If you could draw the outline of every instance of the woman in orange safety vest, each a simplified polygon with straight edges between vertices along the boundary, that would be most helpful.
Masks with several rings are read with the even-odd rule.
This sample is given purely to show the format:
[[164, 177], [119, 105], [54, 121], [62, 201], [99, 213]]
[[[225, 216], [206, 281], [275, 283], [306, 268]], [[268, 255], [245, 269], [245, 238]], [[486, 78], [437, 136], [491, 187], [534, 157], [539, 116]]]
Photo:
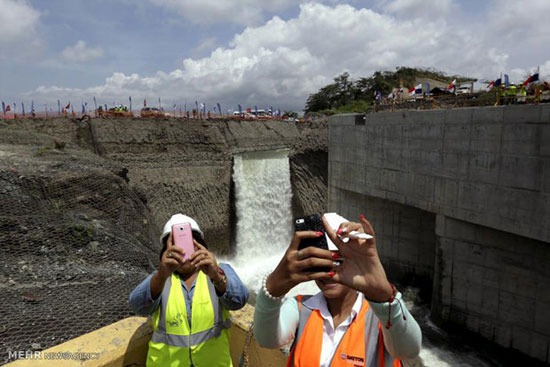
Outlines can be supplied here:
[[[296, 231], [288, 249], [275, 270], [265, 276], [256, 303], [254, 321], [254, 330], [257, 341], [262, 347], [275, 348], [285, 345], [294, 340], [291, 348], [287, 366], [353, 367], [380, 366], [402, 366], [401, 361], [418, 357], [421, 343], [421, 330], [402, 300], [402, 296], [388, 280], [378, 254], [372, 226], [361, 214], [359, 223], [352, 223], [333, 212], [322, 217], [325, 233], [336, 247], [333, 251], [315, 246], [303, 247], [299, 242], [325, 236], [323, 232], [307, 231]], [[296, 296], [283, 301], [284, 296], [297, 285], [313, 279], [321, 292], [311, 296]]]

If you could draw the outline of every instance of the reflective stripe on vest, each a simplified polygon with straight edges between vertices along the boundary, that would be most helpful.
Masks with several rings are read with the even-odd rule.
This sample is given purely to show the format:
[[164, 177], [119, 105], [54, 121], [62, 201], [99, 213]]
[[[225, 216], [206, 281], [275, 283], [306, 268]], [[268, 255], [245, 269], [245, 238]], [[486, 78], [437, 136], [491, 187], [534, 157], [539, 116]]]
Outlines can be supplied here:
[[[372, 366], [383, 367], [387, 364], [396, 367], [401, 366], [400, 360], [393, 358], [385, 351], [380, 323], [364, 299], [361, 309], [344, 334], [330, 362], [330, 367], [348, 367], [352, 366], [363, 367]], [[303, 304], [301, 295], [297, 297], [299, 309], [299, 324], [286, 367], [300, 367], [316, 365], [320, 365], [321, 351], [322, 347], [324, 320], [319, 310], [314, 310]]]
[[228, 311], [221, 306], [213, 284], [203, 272], [199, 272], [196, 280], [191, 309], [191, 326], [189, 326], [186, 304], [180, 277], [175, 274], [168, 278], [162, 291], [160, 305], [152, 315], [154, 332], [150, 342], [147, 361], [147, 366], [231, 366], [231, 360], [229, 350], [229, 329], [231, 325]]

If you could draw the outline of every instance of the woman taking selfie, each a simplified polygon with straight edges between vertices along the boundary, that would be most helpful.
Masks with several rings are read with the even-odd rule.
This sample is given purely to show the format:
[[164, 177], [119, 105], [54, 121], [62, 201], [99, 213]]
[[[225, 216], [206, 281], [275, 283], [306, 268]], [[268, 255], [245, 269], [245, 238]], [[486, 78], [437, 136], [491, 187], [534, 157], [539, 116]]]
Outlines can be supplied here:
[[[165, 224], [161, 239], [163, 246], [161, 253], [161, 263], [158, 270], [151, 274], [136, 287], [129, 296], [130, 306], [136, 314], [146, 316], [152, 315], [154, 332], [149, 345], [146, 365], [163, 367], [167, 366], [226, 367], [232, 365], [229, 347], [229, 310], [236, 310], [242, 308], [248, 300], [248, 291], [229, 264], [217, 263], [213, 253], [208, 250], [203, 238], [203, 234], [195, 220], [181, 214], [176, 214]], [[189, 236], [174, 233], [174, 228], [186, 231]]]
[[[360, 223], [343, 222], [337, 230], [330, 227], [324, 216], [323, 221], [326, 233], [340, 251], [334, 252], [312, 246], [299, 250], [300, 241], [322, 236], [323, 232], [305, 231], [296, 232], [287, 251], [274, 271], [265, 277], [262, 288], [259, 292], [255, 309], [254, 330], [257, 341], [263, 347], [276, 348], [287, 344], [294, 338], [287, 366], [319, 366], [323, 367], [354, 366], [400, 366], [402, 360], [415, 358], [419, 353], [421, 342], [421, 332], [417, 323], [410, 314], [402, 300], [402, 296], [388, 280], [377, 252], [373, 229], [368, 221], [361, 215]], [[313, 279], [321, 291], [313, 296], [298, 296], [282, 302], [282, 298], [296, 285]], [[366, 233], [373, 237], [360, 235], [356, 233]]]

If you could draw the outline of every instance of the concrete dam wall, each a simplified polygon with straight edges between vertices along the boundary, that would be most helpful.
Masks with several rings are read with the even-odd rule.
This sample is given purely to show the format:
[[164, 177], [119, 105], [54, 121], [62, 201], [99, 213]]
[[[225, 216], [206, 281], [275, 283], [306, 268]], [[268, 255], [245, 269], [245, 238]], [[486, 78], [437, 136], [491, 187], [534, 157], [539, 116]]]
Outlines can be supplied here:
[[370, 218], [377, 233], [378, 247], [390, 278], [399, 281], [421, 285], [432, 305], [432, 318], [442, 324], [461, 327], [507, 348], [511, 348], [542, 361], [550, 362], [550, 292], [547, 287], [550, 278], [550, 105], [531, 105], [440, 110], [387, 112], [367, 115], [334, 115], [329, 121], [329, 210], [337, 211], [349, 218], [357, 218], [360, 213]]

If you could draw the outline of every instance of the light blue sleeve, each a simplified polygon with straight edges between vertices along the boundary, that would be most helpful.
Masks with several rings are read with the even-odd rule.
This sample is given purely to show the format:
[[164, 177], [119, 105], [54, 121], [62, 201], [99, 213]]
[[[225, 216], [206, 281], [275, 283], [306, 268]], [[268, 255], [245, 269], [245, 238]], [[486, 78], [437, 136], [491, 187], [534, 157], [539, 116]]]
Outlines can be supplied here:
[[[407, 360], [417, 357], [420, 351], [422, 339], [421, 329], [416, 321], [408, 310], [400, 292], [397, 292], [395, 299], [391, 304], [391, 311], [389, 302], [380, 303], [368, 301], [374, 313], [381, 323], [385, 346], [390, 355], [396, 358]], [[388, 315], [392, 325], [387, 329]]]
[[236, 310], [240, 309], [245, 306], [248, 301], [249, 296], [249, 292], [246, 286], [242, 282], [232, 267], [228, 264], [220, 263], [219, 266], [224, 272], [227, 278], [226, 290], [220, 298], [222, 305], [227, 309], [232, 310]]
[[153, 301], [151, 294], [151, 278], [157, 272], [153, 272], [146, 277], [134, 290], [130, 293], [128, 301], [130, 306], [134, 313], [141, 316], [147, 316], [151, 315], [154, 311], [160, 304], [160, 294], [158, 298]]
[[254, 316], [254, 335], [259, 345], [266, 348], [279, 348], [289, 343], [295, 335], [299, 320], [299, 316], [298, 303], [294, 297], [286, 300], [284, 303], [280, 300], [273, 300], [266, 295], [263, 289], [260, 288], [256, 301]]

